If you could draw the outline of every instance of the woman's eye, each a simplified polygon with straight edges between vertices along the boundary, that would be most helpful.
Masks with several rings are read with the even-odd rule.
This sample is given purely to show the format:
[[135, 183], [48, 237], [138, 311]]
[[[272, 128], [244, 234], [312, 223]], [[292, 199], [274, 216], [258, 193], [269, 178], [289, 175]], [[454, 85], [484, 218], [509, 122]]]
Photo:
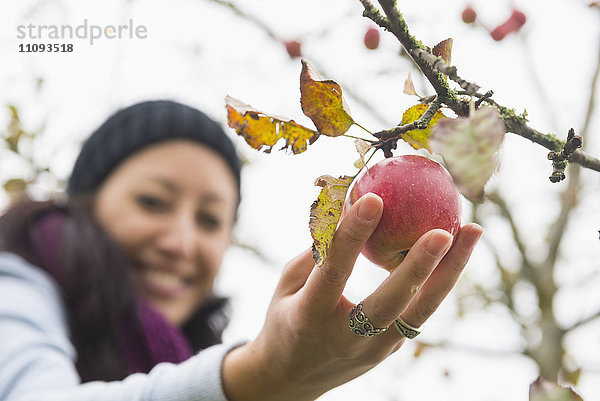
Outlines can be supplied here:
[[206, 228], [209, 229], [214, 230], [218, 229], [221, 225], [221, 220], [217, 216], [210, 214], [202, 213], [204, 214], [199, 214], [198, 218], [198, 222], [201, 226]]
[[137, 199], [138, 204], [148, 211], [164, 211], [167, 207], [167, 203], [163, 201], [157, 197], [149, 195], [139, 195]]

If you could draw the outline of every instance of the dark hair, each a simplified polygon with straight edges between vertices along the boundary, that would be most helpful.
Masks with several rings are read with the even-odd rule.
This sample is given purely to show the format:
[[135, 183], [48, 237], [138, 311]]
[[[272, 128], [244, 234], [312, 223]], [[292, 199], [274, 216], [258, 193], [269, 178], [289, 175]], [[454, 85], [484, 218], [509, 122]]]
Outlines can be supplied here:
[[[60, 270], [57, 282], [67, 309], [71, 340], [77, 352], [76, 367], [83, 382], [95, 380], [121, 380], [129, 373], [120, 348], [120, 327], [124, 321], [132, 322], [133, 334], [141, 336], [141, 327], [137, 313], [137, 302], [127, 262], [121, 250], [96, 222], [92, 215], [93, 195], [72, 196], [64, 206], [52, 201], [33, 201], [25, 198], [8, 209], [0, 218], [0, 250], [16, 253], [34, 265], [43, 266], [44, 261], [38, 259], [32, 245], [32, 229], [41, 218], [52, 212], [65, 213], [66, 222], [59, 252]], [[221, 335], [228, 322], [226, 298], [212, 298], [199, 308], [181, 329], [195, 352], [221, 342]]]

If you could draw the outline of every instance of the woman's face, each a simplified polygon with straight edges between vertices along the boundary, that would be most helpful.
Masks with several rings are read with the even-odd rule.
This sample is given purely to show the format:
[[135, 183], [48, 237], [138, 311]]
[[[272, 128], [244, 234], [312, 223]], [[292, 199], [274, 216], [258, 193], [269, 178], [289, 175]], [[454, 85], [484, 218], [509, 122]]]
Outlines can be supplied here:
[[132, 264], [134, 281], [142, 297], [148, 301], [173, 324], [182, 325], [210, 293], [224, 254], [230, 242], [237, 200], [237, 193], [235, 180], [226, 163], [218, 154], [203, 145], [187, 140], [173, 140], [151, 146], [133, 155], [117, 167], [106, 179], [99, 190], [94, 209], [95, 215], [102, 227], [117, 240]]

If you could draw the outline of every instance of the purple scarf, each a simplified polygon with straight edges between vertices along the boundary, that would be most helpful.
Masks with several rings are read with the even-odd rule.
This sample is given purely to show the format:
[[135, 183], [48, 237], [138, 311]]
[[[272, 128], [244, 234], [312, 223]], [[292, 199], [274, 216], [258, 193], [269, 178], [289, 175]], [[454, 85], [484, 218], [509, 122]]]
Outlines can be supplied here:
[[[123, 323], [120, 335], [122, 352], [128, 367], [128, 373], [148, 372], [152, 367], [161, 362], [179, 363], [192, 356], [192, 348], [180, 329], [171, 324], [146, 302], [140, 301], [138, 311], [142, 329], [142, 342], [139, 341], [139, 337], [126, 329], [127, 325]], [[33, 248], [42, 268], [58, 281], [60, 274], [60, 264], [59, 251], [66, 217], [63, 213], [55, 212], [42, 217], [36, 225], [32, 233], [32, 240]]]

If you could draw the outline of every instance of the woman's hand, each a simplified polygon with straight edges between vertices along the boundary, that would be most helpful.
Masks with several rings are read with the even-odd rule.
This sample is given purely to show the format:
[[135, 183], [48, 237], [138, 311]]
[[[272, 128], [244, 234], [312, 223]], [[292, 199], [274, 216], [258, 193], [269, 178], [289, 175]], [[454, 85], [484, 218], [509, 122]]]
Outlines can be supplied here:
[[373, 337], [362, 337], [355, 334], [348, 327], [350, 313], [354, 305], [341, 295], [360, 251], [380, 220], [383, 207], [381, 199], [374, 194], [367, 194], [348, 210], [335, 234], [330, 247], [330, 253], [322, 267], [315, 268], [311, 253], [307, 251], [291, 261], [285, 269], [271, 303], [263, 329], [255, 340], [232, 351], [225, 359], [223, 366], [224, 389], [230, 401], [257, 400], [313, 400], [323, 393], [368, 371], [400, 347], [405, 339], [392, 324], [398, 317], [411, 326], [419, 327], [429, 318], [453, 287], [483, 230], [478, 225], [469, 224], [462, 227], [452, 246], [452, 235], [442, 230], [433, 230], [422, 236], [412, 248], [405, 259], [363, 303], [363, 311], [375, 327], [390, 329]]

